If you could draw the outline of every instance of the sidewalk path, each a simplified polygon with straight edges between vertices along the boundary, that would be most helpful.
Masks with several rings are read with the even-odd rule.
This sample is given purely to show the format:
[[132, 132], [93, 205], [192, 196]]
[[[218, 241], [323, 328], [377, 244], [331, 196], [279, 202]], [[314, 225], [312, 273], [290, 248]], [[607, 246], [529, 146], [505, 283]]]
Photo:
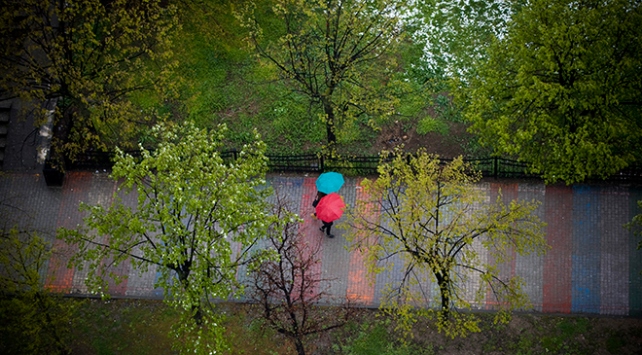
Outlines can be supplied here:
[[[636, 201], [642, 200], [642, 187], [603, 184], [566, 186], [546, 186], [542, 183], [490, 180], [478, 185], [491, 200], [500, 190], [506, 198], [535, 199], [542, 202], [536, 213], [547, 223], [546, 238], [552, 249], [544, 256], [519, 257], [502, 272], [520, 275], [525, 279], [527, 292], [533, 305], [533, 311], [547, 313], [584, 313], [608, 315], [642, 316], [642, 251], [635, 250], [638, 238], [622, 226], [639, 212]], [[47, 188], [42, 175], [30, 172], [7, 172], [0, 174], [0, 211], [3, 222], [36, 230], [52, 239], [57, 227], [73, 227], [82, 222], [78, 207], [80, 202], [108, 204], [117, 186], [105, 172], [68, 172], [63, 188]], [[316, 176], [290, 176], [268, 175], [268, 184], [286, 195], [298, 210], [304, 221], [301, 227], [305, 238], [310, 242], [320, 244], [321, 269], [325, 278], [334, 281], [320, 285], [320, 289], [328, 288], [333, 298], [328, 302], [340, 302], [347, 298], [366, 307], [376, 307], [379, 302], [382, 288], [386, 283], [399, 277], [399, 270], [394, 269], [378, 276], [374, 285], [367, 281], [362, 255], [358, 252], [348, 252], [342, 230], [334, 229], [335, 239], [326, 239], [318, 229], [319, 222], [311, 218]], [[84, 271], [66, 269], [68, 256], [74, 251], [56, 240], [54, 245], [64, 252], [54, 255], [46, 267], [48, 287], [59, 292], [85, 294]], [[141, 275], [126, 265], [115, 271], [121, 275], [128, 275], [127, 281], [110, 289], [114, 297], [162, 298], [162, 290], [153, 288], [157, 273], [153, 269]], [[347, 178], [340, 192], [348, 204], [353, 205], [356, 199], [363, 198], [359, 178]], [[489, 297], [485, 303], [476, 306], [481, 309], [491, 308], [492, 303]]]

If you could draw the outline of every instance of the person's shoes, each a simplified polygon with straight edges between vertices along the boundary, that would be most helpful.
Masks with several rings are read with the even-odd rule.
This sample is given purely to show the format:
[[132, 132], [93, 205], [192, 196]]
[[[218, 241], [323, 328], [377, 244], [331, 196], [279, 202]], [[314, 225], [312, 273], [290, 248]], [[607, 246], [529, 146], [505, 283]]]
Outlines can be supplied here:
[[325, 232], [325, 228], [323, 226], [318, 229], [322, 232]]
[[328, 234], [327, 237], [330, 238], [334, 238], [334, 235], [332, 234]]

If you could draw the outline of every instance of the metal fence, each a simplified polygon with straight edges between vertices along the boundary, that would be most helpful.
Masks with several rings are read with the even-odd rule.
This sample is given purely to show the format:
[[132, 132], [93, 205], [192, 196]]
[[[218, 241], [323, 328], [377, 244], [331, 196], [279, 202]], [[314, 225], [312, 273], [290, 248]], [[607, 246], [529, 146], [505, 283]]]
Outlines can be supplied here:
[[[317, 154], [303, 154], [299, 155], [267, 155], [268, 161], [268, 167], [271, 172], [298, 173], [320, 173], [326, 171], [338, 171], [347, 175], [358, 176], [368, 176], [377, 174], [377, 167], [381, 160], [379, 156], [352, 156], [340, 158], [332, 158]], [[520, 162], [510, 159], [495, 157], [487, 158], [471, 158], [463, 160], [469, 163], [485, 177], [500, 178], [539, 178], [539, 175], [530, 172], [527, 163]], [[102, 152], [80, 154], [75, 161], [66, 163], [66, 170], [97, 170], [110, 169], [113, 164], [111, 155]], [[608, 180], [621, 181], [642, 181], [642, 167], [632, 166], [614, 175]], [[222, 157], [225, 161], [233, 161], [238, 159], [238, 151], [234, 150], [220, 152]], [[132, 151], [127, 153], [135, 156], [139, 155], [140, 151]], [[452, 159], [442, 159], [445, 164]]]

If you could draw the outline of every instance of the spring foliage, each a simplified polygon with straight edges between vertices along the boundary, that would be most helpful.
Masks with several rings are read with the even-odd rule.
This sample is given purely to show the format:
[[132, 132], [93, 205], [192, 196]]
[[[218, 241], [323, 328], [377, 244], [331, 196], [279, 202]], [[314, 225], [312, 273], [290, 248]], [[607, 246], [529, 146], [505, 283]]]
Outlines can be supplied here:
[[[393, 267], [393, 259], [398, 264], [394, 267], [402, 270], [403, 278], [399, 283], [389, 283], [380, 306], [398, 317], [401, 330], [409, 332], [418, 315], [436, 315], [440, 331], [450, 336], [462, 336], [472, 331], [479, 331], [477, 318], [474, 314], [457, 312], [483, 304], [488, 294], [499, 306], [495, 321], [506, 321], [509, 310], [528, 306], [528, 298], [522, 290], [523, 281], [516, 275], [507, 278], [500, 274], [499, 265], [510, 260], [515, 252], [520, 255], [545, 252], [546, 245], [542, 230], [543, 223], [532, 213], [538, 205], [534, 202], [515, 201], [505, 204], [501, 200], [486, 202], [483, 193], [475, 184], [480, 176], [459, 158], [443, 166], [437, 157], [421, 152], [412, 157], [398, 153], [385, 155], [379, 167], [380, 177], [375, 180], [363, 180], [362, 187], [368, 199], [358, 202], [349, 214], [347, 234], [353, 248], [366, 252], [368, 270], [373, 277]], [[428, 309], [432, 297], [438, 305], [436, 311]]]
[[479, 69], [466, 94], [469, 101], [465, 114], [472, 124], [472, 130], [480, 135], [482, 141], [491, 146], [500, 154], [514, 156], [530, 164], [533, 172], [542, 174], [549, 182], [561, 180], [571, 184], [590, 178], [606, 178], [632, 163], [641, 160], [638, 152], [631, 148], [639, 145], [642, 139], [641, 105], [642, 101], [642, 53], [639, 49], [642, 45], [642, 9], [639, 2], [626, 0], [598, 1], [537, 0], [530, 2], [515, 15], [509, 25], [506, 35], [495, 39], [488, 52], [488, 60]]
[[[186, 315], [176, 331], [191, 340], [181, 346], [203, 350], [221, 349], [223, 342], [220, 314], [216, 313], [210, 300], [236, 296], [242, 289], [236, 278], [237, 268], [251, 259], [265, 257], [261, 254], [250, 254], [250, 249], [264, 236], [273, 219], [265, 202], [269, 189], [259, 187], [264, 184], [267, 167], [264, 154], [265, 146], [258, 137], [239, 152], [237, 160], [227, 161], [221, 155], [225, 126], [211, 131], [201, 130], [189, 124], [181, 127], [157, 126], [154, 131], [159, 143], [154, 152], [141, 148], [140, 158], [119, 151], [111, 176], [119, 182], [119, 192], [114, 193], [112, 204], [80, 207], [89, 214], [85, 219], [86, 227], [75, 230], [61, 230], [60, 234], [67, 242], [79, 246], [73, 261], [75, 265], [88, 267], [88, 285], [92, 291], [108, 294], [108, 268], [131, 262], [132, 267], [142, 273], [154, 268], [160, 273], [156, 286], [164, 289], [166, 302], [181, 310]], [[132, 193], [137, 202], [125, 203], [125, 198], [132, 200]]]
[[0, 351], [8, 354], [31, 353], [70, 354], [70, 337], [72, 320], [76, 304], [71, 302], [65, 302], [60, 295], [53, 294], [46, 288], [43, 275], [46, 271], [46, 267], [54, 251], [46, 240], [37, 234], [12, 228], [2, 230], [0, 237], [0, 315], [1, 319], [0, 332], [3, 336], [0, 342]]
[[[76, 155], [90, 149], [108, 149], [129, 142], [142, 124], [151, 126], [147, 118], [127, 97], [134, 92], [149, 91], [161, 97], [172, 90], [173, 81], [168, 81], [176, 64], [172, 56], [171, 43], [173, 31], [178, 28], [176, 9], [173, 5], [163, 5], [160, 0], [118, 0], [110, 1], [90, 0], [74, 1], [4, 0], [0, 21], [0, 90], [17, 95], [26, 103], [38, 104], [52, 99], [57, 103], [54, 123], [53, 150], [59, 163], [64, 158], [74, 159]], [[37, 125], [44, 124], [47, 119], [46, 112], [34, 110]]]
[[[399, 99], [393, 91], [405, 85], [393, 77], [397, 66], [391, 54], [398, 44], [403, 32], [401, 17], [405, 10], [405, 1], [357, 0], [338, 1], [334, 0], [276, 0], [272, 6], [248, 6], [239, 14], [249, 31], [250, 42], [267, 64], [275, 67], [285, 81], [295, 91], [303, 93], [311, 102], [319, 107], [323, 113], [319, 118], [325, 124], [328, 143], [336, 143], [342, 127], [352, 125], [358, 117], [388, 116], [393, 114]], [[274, 41], [266, 41], [263, 35], [268, 32], [279, 37]], [[365, 119], [368, 123], [374, 125], [375, 119]], [[277, 21], [260, 21], [266, 17]]]
[[[627, 223], [627, 227], [635, 232], [638, 236], [642, 235], [642, 214], [637, 214], [632, 218], [631, 222]], [[640, 241], [637, 245], [637, 250], [642, 250], [642, 241]], [[638, 207], [642, 209], [642, 201], [638, 201]]]

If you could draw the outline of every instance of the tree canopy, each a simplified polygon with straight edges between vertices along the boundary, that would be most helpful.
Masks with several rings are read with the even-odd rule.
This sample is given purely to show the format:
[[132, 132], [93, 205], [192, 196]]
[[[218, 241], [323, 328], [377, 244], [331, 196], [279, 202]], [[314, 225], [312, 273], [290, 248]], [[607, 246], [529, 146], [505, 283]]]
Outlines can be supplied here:
[[368, 199], [359, 201], [348, 215], [347, 234], [353, 249], [365, 250], [368, 269], [372, 276], [394, 266], [402, 270], [403, 280], [388, 284], [380, 307], [389, 310], [401, 320], [401, 324], [413, 324], [416, 313], [430, 315], [432, 311], [425, 308], [430, 306], [430, 298], [439, 300], [437, 317], [440, 330], [451, 336], [464, 335], [471, 331], [479, 331], [475, 314], [457, 312], [482, 304], [487, 296], [494, 298], [500, 308], [496, 318], [499, 322], [512, 309], [526, 306], [530, 302], [521, 288], [523, 282], [518, 275], [507, 277], [499, 273], [499, 265], [514, 258], [513, 251], [523, 256], [532, 252], [543, 253], [547, 248], [542, 230], [543, 224], [533, 212], [537, 206], [536, 202], [516, 201], [504, 204], [500, 195], [496, 201], [486, 202], [481, 190], [475, 184], [480, 176], [459, 158], [443, 166], [437, 157], [421, 152], [414, 156], [407, 156], [398, 152], [384, 159], [379, 168], [380, 177], [375, 180], [364, 179], [362, 186]]
[[639, 49], [642, 44], [642, 9], [639, 2], [626, 0], [598, 1], [537, 0], [529, 2], [512, 18], [505, 36], [496, 38], [489, 49], [487, 61], [481, 65], [469, 88], [460, 98], [468, 101], [465, 114], [472, 124], [472, 130], [480, 135], [481, 141], [495, 148], [496, 153], [512, 156], [529, 163], [533, 172], [542, 174], [549, 182], [560, 180], [571, 183], [590, 178], [606, 178], [632, 163], [640, 161], [640, 154], [634, 148], [642, 143], [642, 53]]
[[[633, 230], [638, 236], [642, 235], [642, 213], [634, 216], [631, 221], [627, 225], [628, 228]], [[642, 240], [638, 242], [637, 246], [637, 250], [642, 250]], [[638, 207], [642, 209], [642, 201], [638, 201]], [[642, 273], [642, 269], [640, 272]]]
[[13, 354], [27, 353], [70, 354], [71, 326], [74, 319], [75, 304], [62, 301], [62, 295], [56, 295], [45, 288], [45, 279], [42, 275], [46, 273], [46, 266], [55, 251], [43, 237], [33, 232], [3, 225], [0, 231], [0, 316], [2, 320], [0, 331], [3, 335], [0, 341], [0, 351]]
[[[396, 66], [392, 51], [398, 43], [403, 32], [401, 17], [405, 10], [405, 1], [393, 0], [342, 0], [275, 0], [272, 6], [250, 6], [244, 11], [245, 23], [249, 29], [251, 42], [262, 58], [275, 67], [282, 77], [294, 90], [302, 93], [323, 111], [320, 118], [326, 127], [327, 143], [336, 143], [341, 126], [353, 124], [357, 118], [370, 124], [375, 124], [374, 116], [386, 117], [393, 113], [398, 99], [390, 88], [399, 84], [393, 77]], [[262, 36], [264, 32], [276, 33], [279, 39], [267, 42]], [[261, 21], [265, 13], [270, 14], [271, 22]]]
[[418, 11], [412, 18], [414, 41], [424, 44], [424, 57], [420, 67], [425, 71], [425, 75], [430, 75], [441, 79], [456, 78], [465, 81], [475, 70], [477, 63], [485, 58], [487, 48], [492, 41], [492, 37], [500, 37], [504, 35], [507, 27], [507, 23], [515, 10], [516, 2], [512, 1], [461, 0], [432, 0], [419, 2], [415, 5]]
[[111, 176], [119, 182], [119, 191], [134, 193], [136, 204], [124, 202], [124, 193], [116, 192], [110, 205], [81, 206], [89, 213], [85, 220], [86, 226], [75, 230], [62, 229], [59, 233], [68, 243], [79, 247], [73, 260], [76, 266], [89, 268], [87, 283], [92, 291], [108, 294], [107, 276], [111, 273], [104, 260], [110, 260], [109, 267], [116, 267], [123, 263], [130, 263], [134, 269], [142, 273], [155, 266], [160, 274], [156, 286], [164, 289], [166, 301], [186, 314], [177, 331], [199, 338], [182, 345], [186, 352], [194, 346], [201, 350], [222, 348], [224, 342], [218, 313], [213, 311], [211, 300], [228, 298], [243, 290], [236, 278], [237, 269], [243, 264], [262, 257], [262, 253], [250, 253], [251, 248], [266, 235], [268, 227], [274, 220], [264, 199], [271, 193], [269, 189], [260, 187], [265, 181], [266, 165], [265, 146], [256, 136], [254, 142], [244, 147], [235, 161], [226, 161], [221, 153], [225, 127], [210, 131], [198, 129], [190, 124], [175, 127], [157, 126], [154, 131], [159, 143], [153, 152], [142, 148], [140, 158], [119, 151]]
[[[154, 115], [141, 115], [141, 107], [136, 107], [127, 99], [132, 93], [148, 90], [161, 97], [173, 87], [168, 79], [175, 65], [172, 57], [171, 42], [173, 32], [178, 26], [175, 7], [159, 0], [139, 1], [116, 0], [112, 1], [89, 0], [71, 1], [10, 0], [3, 2], [3, 10], [0, 16], [0, 71], [4, 72], [0, 79], [0, 88], [5, 98], [18, 95], [31, 107], [47, 100], [54, 100], [56, 104], [52, 144], [53, 156], [59, 164], [65, 158], [73, 160], [78, 153], [93, 149], [105, 149], [128, 143], [141, 127], [148, 128], [153, 124]], [[45, 112], [35, 111], [37, 125], [44, 124], [47, 118]]]

